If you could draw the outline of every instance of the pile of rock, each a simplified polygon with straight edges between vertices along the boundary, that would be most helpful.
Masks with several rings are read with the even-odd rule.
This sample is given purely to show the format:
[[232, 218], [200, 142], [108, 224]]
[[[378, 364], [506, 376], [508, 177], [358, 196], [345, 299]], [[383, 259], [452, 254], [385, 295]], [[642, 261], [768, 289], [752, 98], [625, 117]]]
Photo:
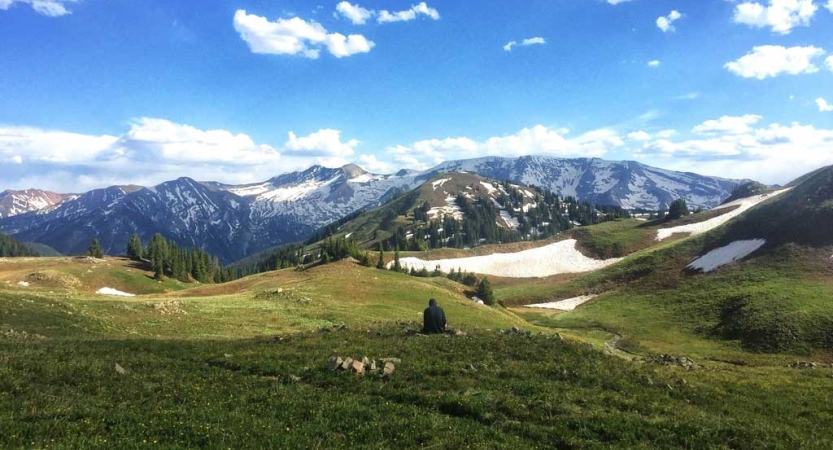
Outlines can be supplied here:
[[532, 331], [526, 330], [522, 330], [515, 326], [514, 325], [511, 329], [507, 330], [500, 330], [499, 332], [500, 334], [511, 335], [516, 335], [530, 337], [533, 335]]
[[378, 373], [387, 377], [391, 376], [395, 370], [395, 363], [402, 362], [397, 358], [385, 358], [378, 360], [370, 359], [366, 357], [355, 359], [349, 357], [343, 358], [339, 356], [332, 356], [327, 360], [328, 368], [332, 371], [347, 371], [359, 375], [364, 375], [368, 373]]
[[162, 315], [175, 315], [180, 314], [187, 315], [187, 311], [182, 308], [182, 303], [178, 301], [174, 300], [171, 300], [154, 303], [147, 304], [154, 309], [154, 311]]
[[648, 356], [641, 358], [641, 361], [649, 363], [662, 365], [665, 366], [673, 366], [682, 367], [688, 369], [695, 369], [699, 366], [694, 361], [687, 357], [683, 356], [682, 357], [664, 354], [657, 356]]
[[37, 334], [28, 333], [25, 331], [19, 331], [12, 329], [6, 330], [0, 330], [0, 337], [8, 339], [19, 340], [29, 340], [33, 339], [38, 340], [43, 340], [47, 337]]
[[790, 364], [788, 367], [796, 369], [808, 369], [825, 368], [830, 367], [828, 368], [833, 368], [833, 364], [827, 364], [805, 361], [798, 361]]

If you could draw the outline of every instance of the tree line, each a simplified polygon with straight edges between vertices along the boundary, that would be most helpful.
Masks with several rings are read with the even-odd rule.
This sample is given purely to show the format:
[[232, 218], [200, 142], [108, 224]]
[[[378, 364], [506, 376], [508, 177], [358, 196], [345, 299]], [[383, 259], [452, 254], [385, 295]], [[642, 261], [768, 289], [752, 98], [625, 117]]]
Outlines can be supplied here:
[[0, 257], [32, 257], [39, 256], [39, 254], [28, 246], [17, 241], [11, 237], [0, 233]]
[[[160, 280], [167, 276], [183, 282], [222, 283], [236, 279], [236, 274], [232, 267], [221, 266], [217, 257], [210, 254], [204, 250], [186, 247], [180, 247], [172, 240], [167, 240], [160, 234], [155, 234], [147, 246], [144, 246], [138, 234], [134, 233], [128, 243], [126, 253], [129, 258], [135, 261], [146, 261], [150, 263], [153, 269], [155, 278]], [[91, 254], [97, 243], [96, 239], [91, 246]]]

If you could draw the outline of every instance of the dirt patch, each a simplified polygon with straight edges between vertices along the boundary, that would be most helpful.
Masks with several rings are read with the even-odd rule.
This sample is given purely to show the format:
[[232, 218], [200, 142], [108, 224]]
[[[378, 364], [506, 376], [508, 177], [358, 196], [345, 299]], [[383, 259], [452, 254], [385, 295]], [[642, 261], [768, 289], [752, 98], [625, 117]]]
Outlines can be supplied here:
[[74, 288], [80, 288], [83, 284], [80, 279], [72, 275], [56, 271], [46, 270], [29, 274], [26, 278], [26, 281], [35, 285], [49, 287]]

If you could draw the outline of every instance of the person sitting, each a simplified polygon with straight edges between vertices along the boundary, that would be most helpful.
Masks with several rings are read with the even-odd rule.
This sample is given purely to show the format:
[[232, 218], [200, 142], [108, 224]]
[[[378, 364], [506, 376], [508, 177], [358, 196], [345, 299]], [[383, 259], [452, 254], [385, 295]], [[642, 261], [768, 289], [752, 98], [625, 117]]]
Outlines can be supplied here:
[[437, 301], [433, 298], [429, 300], [429, 307], [423, 311], [423, 326], [422, 333], [427, 334], [433, 334], [444, 333], [447, 321], [443, 309], [437, 306]]

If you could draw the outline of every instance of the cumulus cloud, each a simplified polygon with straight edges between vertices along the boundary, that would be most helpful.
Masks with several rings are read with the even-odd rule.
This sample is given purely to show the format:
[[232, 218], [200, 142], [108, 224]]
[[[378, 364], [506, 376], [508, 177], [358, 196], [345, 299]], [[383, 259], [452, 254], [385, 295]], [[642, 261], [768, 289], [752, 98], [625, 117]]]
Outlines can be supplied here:
[[346, 1], [342, 1], [336, 5], [336, 11], [356, 25], [362, 25], [375, 14], [375, 11], [366, 9], [358, 5], [354, 5]]
[[833, 13], [833, 0], [828, 0], [828, 1], [825, 7], [831, 12]]
[[782, 46], [768, 45], [754, 47], [752, 51], [737, 60], [725, 64], [724, 67], [734, 74], [746, 78], [756, 78], [760, 80], [784, 74], [793, 75], [815, 73], [820, 69], [814, 64], [814, 60], [826, 53], [823, 49], [813, 46], [802, 47], [798, 46], [786, 48]]
[[404, 11], [392, 12], [385, 10], [380, 11], [377, 20], [380, 23], [386, 23], [408, 21], [414, 20], [420, 15], [426, 16], [434, 20], [438, 20], [440, 16], [439, 12], [435, 9], [428, 6], [424, 1]]
[[750, 178], [769, 183], [785, 183], [805, 173], [825, 165], [833, 164], [833, 130], [795, 123], [785, 125], [774, 123], [764, 126], [757, 126], [764, 119], [756, 114], [738, 117], [725, 117], [705, 122], [692, 130], [701, 137], [678, 141], [663, 138], [646, 142], [635, 156], [643, 158], [653, 157], [652, 163], [668, 168], [735, 178]]
[[309, 156], [348, 157], [354, 155], [354, 149], [358, 144], [358, 140], [350, 140], [346, 142], [342, 142], [341, 137], [341, 131], [332, 129], [323, 129], [302, 137], [298, 137], [292, 130], [288, 134], [288, 139], [284, 145], [285, 149], [291, 152], [302, 153]]
[[655, 68], [660, 66], [661, 64], [662, 63], [658, 60], [651, 60], [653, 61], [649, 61], [647, 65], [650, 67]]
[[811, 20], [818, 8], [812, 0], [770, 0], [768, 6], [755, 2], [745, 2], [736, 6], [734, 16], [734, 22], [760, 28], [769, 27], [773, 33], [785, 35], [790, 33], [794, 27], [803, 26], [809, 26]]
[[314, 21], [306, 21], [297, 17], [272, 21], [260, 16], [249, 14], [244, 10], [237, 10], [234, 16], [233, 26], [254, 54], [299, 55], [311, 59], [317, 59], [320, 55], [321, 48], [325, 47], [333, 56], [340, 58], [370, 51], [375, 45], [374, 41], [370, 41], [361, 35], [350, 35], [346, 37], [339, 33], [330, 33], [320, 24]]
[[734, 135], [746, 133], [752, 130], [750, 126], [759, 122], [763, 116], [749, 114], [742, 116], [724, 116], [718, 119], [708, 120], [699, 125], [695, 126], [692, 130], [693, 133], [703, 135], [728, 134], [734, 134]]
[[30, 5], [33, 10], [39, 14], [51, 17], [57, 17], [71, 14], [71, 11], [65, 6], [70, 3], [75, 3], [81, 0], [0, 0], [0, 10], [7, 10], [16, 3]]
[[676, 10], [672, 10], [667, 16], [662, 16], [657, 18], [656, 23], [657, 27], [665, 33], [672, 32], [676, 30], [672, 24], [683, 17], [681, 13]]
[[[18, 126], [0, 126], [0, 164], [16, 164], [15, 171], [0, 171], [0, 189], [37, 187], [67, 192], [78, 192], [114, 184], [135, 184], [148, 186], [183, 176], [206, 180], [234, 183], [258, 182], [291, 170], [303, 169], [313, 164], [323, 164], [331, 167], [340, 166], [350, 161], [373, 162], [364, 155], [355, 158], [356, 140], [343, 140], [340, 130], [323, 129], [302, 137], [290, 132], [285, 145], [278, 148], [256, 142], [248, 135], [220, 129], [203, 129], [158, 118], [138, 118], [121, 136], [93, 135]], [[378, 161], [373, 168], [382, 167], [383, 163]]]
[[815, 102], [818, 107], [820, 112], [829, 112], [833, 111], [833, 105], [830, 104], [823, 98], [820, 97], [815, 100]]
[[503, 136], [493, 137], [480, 141], [468, 137], [422, 140], [409, 145], [399, 145], [388, 148], [387, 153], [398, 163], [411, 168], [426, 169], [447, 160], [485, 156], [518, 156], [536, 154], [569, 157], [601, 157], [613, 149], [623, 146], [624, 142], [617, 132], [606, 128], [591, 131], [572, 138], [568, 138], [569, 130], [563, 129], [551, 129], [542, 125], [537, 125], [530, 128], [525, 128], [514, 134]]
[[628, 140], [639, 141], [647, 141], [651, 139], [651, 135], [644, 131], [640, 130], [638, 131], [632, 132], [627, 135]]
[[830, 71], [833, 71], [833, 56], [828, 56], [825, 61], [825, 64]]
[[523, 46], [542, 45], [546, 44], [545, 38], [541, 37], [534, 37], [525, 39], [519, 43], [516, 41], [511, 41], [504, 45], [503, 48], [506, 51], [511, 51], [513, 47], [518, 46]]

